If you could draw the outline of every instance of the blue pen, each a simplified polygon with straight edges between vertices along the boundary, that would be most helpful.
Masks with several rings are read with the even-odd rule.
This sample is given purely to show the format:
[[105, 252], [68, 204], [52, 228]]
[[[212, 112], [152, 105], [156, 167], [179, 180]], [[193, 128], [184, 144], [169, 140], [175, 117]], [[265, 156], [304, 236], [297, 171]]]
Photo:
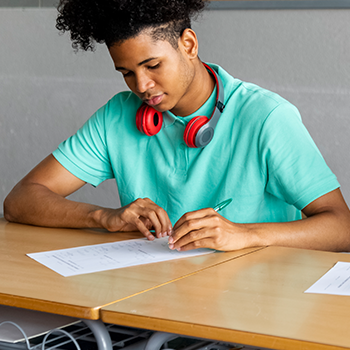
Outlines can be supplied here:
[[223, 209], [231, 203], [232, 199], [232, 198], [225, 200], [218, 204], [213, 208], [216, 212], [218, 212]]

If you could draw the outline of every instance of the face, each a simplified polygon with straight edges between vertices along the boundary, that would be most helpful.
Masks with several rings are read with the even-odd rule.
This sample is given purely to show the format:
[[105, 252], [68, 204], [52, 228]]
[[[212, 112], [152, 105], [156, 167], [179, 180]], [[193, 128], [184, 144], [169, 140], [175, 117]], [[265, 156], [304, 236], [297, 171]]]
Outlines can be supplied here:
[[188, 48], [189, 42], [180, 40], [178, 49], [175, 49], [168, 41], [159, 40], [155, 41], [149, 34], [143, 32], [136, 37], [110, 47], [109, 51], [117, 71], [121, 72], [128, 87], [143, 101], [157, 110], [163, 112], [169, 110], [175, 114], [180, 116], [184, 116], [192, 113], [192, 109], [191, 105], [196, 93], [192, 87], [195, 74], [195, 69], [193, 63], [193, 55], [188, 53]]

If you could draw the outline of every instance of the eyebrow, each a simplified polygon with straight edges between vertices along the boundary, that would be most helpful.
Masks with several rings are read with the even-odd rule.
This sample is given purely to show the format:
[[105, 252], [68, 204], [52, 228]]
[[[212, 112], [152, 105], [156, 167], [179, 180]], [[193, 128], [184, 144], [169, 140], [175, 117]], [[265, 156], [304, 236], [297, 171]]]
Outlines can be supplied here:
[[[147, 59], [146, 59], [143, 61], [137, 64], [137, 66], [142, 66], [144, 64], [148, 63], [148, 62], [153, 60], [158, 58], [156, 57], [152, 57]], [[118, 70], [127, 70], [126, 68], [122, 67], [117, 67], [116, 65], [115, 69]]]

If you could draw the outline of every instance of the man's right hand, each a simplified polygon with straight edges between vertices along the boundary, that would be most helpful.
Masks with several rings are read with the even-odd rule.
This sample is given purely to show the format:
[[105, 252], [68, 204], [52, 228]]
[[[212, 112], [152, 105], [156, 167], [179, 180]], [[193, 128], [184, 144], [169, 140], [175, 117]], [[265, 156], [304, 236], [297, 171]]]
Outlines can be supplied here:
[[40, 226], [74, 228], [104, 228], [110, 231], [139, 231], [149, 239], [153, 241], [154, 237], [150, 230], [154, 230], [156, 237], [162, 237], [171, 234], [172, 226], [167, 213], [150, 199], [137, 199], [128, 205], [118, 209], [109, 209], [91, 204], [72, 201], [65, 198], [86, 184], [85, 182], [76, 177], [61, 165], [53, 156], [49, 155], [23, 178], [13, 189], [6, 198], [4, 204], [4, 217], [9, 221]]
[[103, 227], [110, 231], [139, 231], [150, 240], [154, 240], [154, 236], [149, 230], [154, 230], [157, 238], [159, 238], [171, 235], [172, 231], [172, 225], [166, 211], [160, 207], [148, 198], [139, 198], [128, 205], [118, 209], [102, 209], [95, 213], [101, 218], [98, 219]]

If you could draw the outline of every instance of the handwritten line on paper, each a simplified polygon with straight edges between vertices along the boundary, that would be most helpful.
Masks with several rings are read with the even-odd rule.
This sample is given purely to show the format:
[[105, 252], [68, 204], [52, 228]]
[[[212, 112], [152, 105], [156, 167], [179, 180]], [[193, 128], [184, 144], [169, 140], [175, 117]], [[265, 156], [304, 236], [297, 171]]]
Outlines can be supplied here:
[[170, 250], [168, 246], [168, 237], [163, 237], [150, 242], [145, 238], [128, 240], [124, 241], [87, 246], [58, 250], [27, 254], [31, 258], [42, 264], [65, 277], [114, 269], [138, 265], [164, 261], [207, 254], [215, 252], [215, 250], [207, 249], [198, 249], [189, 251], [179, 252], [175, 250]]
[[329, 294], [340, 295], [350, 295], [350, 263], [346, 262], [337, 262], [335, 266], [331, 269], [317, 281], [309, 288], [304, 292], [307, 293]]

